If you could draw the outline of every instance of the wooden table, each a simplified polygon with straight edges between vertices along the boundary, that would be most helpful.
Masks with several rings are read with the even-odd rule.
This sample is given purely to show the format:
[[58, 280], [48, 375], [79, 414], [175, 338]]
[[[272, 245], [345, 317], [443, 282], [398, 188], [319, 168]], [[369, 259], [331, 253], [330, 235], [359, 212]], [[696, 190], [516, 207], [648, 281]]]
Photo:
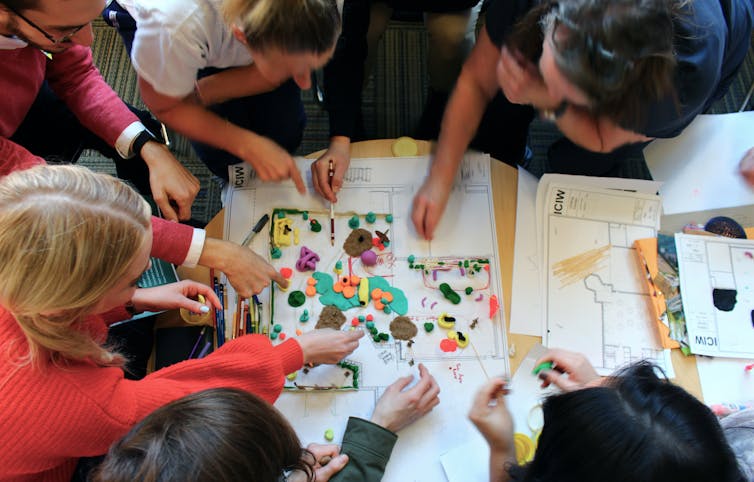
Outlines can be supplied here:
[[[517, 170], [509, 165], [492, 160], [491, 170], [498, 245], [504, 303], [505, 318], [508, 324], [507, 329], [509, 347], [515, 345], [515, 356], [510, 358], [511, 369], [513, 374], [532, 346], [541, 342], [541, 337], [530, 336], [510, 333], [510, 306], [512, 282], [515, 224], [517, 197]], [[685, 357], [677, 350], [672, 350], [672, 359], [676, 374], [676, 382], [701, 400], [701, 390], [696, 366], [695, 357]], [[392, 157], [392, 139], [357, 142], [351, 145], [351, 157], [356, 158], [379, 157]], [[206, 227], [208, 236], [223, 237], [224, 215], [222, 210]], [[210, 277], [206, 268], [199, 267], [191, 270], [183, 268], [179, 270], [180, 276], [207, 282]], [[419, 156], [431, 153], [432, 144], [426, 141], [417, 141]], [[310, 154], [308, 158], [317, 158], [323, 151]]]

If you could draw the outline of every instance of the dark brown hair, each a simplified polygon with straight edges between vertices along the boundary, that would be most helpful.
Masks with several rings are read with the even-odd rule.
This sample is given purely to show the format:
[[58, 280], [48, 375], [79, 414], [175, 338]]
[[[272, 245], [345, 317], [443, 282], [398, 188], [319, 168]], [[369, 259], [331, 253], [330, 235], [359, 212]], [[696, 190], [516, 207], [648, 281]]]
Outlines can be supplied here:
[[103, 462], [90, 479], [95, 482], [128, 482], [136, 480], [147, 482], [192, 482], [235, 481], [278, 482], [285, 471], [302, 470], [311, 482], [314, 478], [313, 468], [307, 461], [314, 460], [310, 453], [302, 448], [296, 433], [279, 411], [258, 397], [238, 389], [218, 388], [191, 394], [156, 410], [133, 428], [124, 438], [112, 446]]
[[532, 61], [537, 62], [542, 52], [542, 42], [557, 38], [552, 46], [556, 64], [563, 74], [590, 99], [590, 111], [596, 116], [605, 116], [625, 128], [640, 130], [648, 114], [647, 110], [650, 103], [669, 97], [678, 105], [673, 82], [676, 64], [674, 49], [675, 22], [689, 0], [563, 0], [539, 5], [527, 13], [514, 28], [506, 43], [522, 52]]

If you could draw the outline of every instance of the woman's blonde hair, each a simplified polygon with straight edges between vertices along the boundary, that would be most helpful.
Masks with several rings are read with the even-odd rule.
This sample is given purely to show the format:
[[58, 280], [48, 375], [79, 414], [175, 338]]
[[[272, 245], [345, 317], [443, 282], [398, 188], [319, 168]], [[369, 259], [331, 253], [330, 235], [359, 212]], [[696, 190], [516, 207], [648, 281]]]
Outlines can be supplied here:
[[311, 53], [322, 54], [328, 52], [335, 44], [340, 33], [341, 20], [335, 0], [225, 0], [222, 7], [227, 24], [235, 24], [244, 32], [248, 45], [253, 49], [263, 51], [269, 48], [276, 48], [288, 53]]
[[134, 190], [109, 175], [94, 173], [83, 167], [67, 166], [40, 166], [27, 170], [13, 173], [0, 180], [0, 303], [14, 315], [28, 340], [29, 347], [28, 362], [41, 363], [48, 361], [56, 363], [65, 360], [91, 360], [102, 365], [122, 365], [122, 357], [102, 347], [84, 324], [84, 317], [124, 275], [148, 236], [151, 223], [149, 206]]

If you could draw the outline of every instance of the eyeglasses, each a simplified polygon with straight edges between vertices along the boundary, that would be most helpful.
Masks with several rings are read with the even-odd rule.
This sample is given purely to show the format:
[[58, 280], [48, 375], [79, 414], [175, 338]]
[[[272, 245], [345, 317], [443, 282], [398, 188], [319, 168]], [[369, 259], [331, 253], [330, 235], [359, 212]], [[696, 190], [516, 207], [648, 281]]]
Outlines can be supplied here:
[[70, 39], [90, 23], [84, 24], [74, 27], [65, 35], [57, 39], [15, 9], [8, 7], [13, 13], [23, 20], [30, 26], [39, 32], [50, 42], [55, 45], [70, 42]]

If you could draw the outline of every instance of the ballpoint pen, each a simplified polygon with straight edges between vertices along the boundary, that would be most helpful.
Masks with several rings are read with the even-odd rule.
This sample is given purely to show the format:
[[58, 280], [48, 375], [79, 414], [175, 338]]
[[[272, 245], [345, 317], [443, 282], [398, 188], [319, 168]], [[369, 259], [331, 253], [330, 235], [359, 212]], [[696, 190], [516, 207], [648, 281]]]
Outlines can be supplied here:
[[[330, 202], [330, 236], [331, 246], [334, 246], [335, 237], [335, 233], [334, 231], [335, 227], [334, 220], [334, 202]], [[331, 190], [334, 176], [334, 169], [333, 160], [330, 158], [328, 168], [328, 180]]]
[[247, 246], [254, 236], [264, 228], [269, 219], [269, 214], [264, 214], [255, 225], [247, 234], [244, 238], [241, 244], [244, 246]]

